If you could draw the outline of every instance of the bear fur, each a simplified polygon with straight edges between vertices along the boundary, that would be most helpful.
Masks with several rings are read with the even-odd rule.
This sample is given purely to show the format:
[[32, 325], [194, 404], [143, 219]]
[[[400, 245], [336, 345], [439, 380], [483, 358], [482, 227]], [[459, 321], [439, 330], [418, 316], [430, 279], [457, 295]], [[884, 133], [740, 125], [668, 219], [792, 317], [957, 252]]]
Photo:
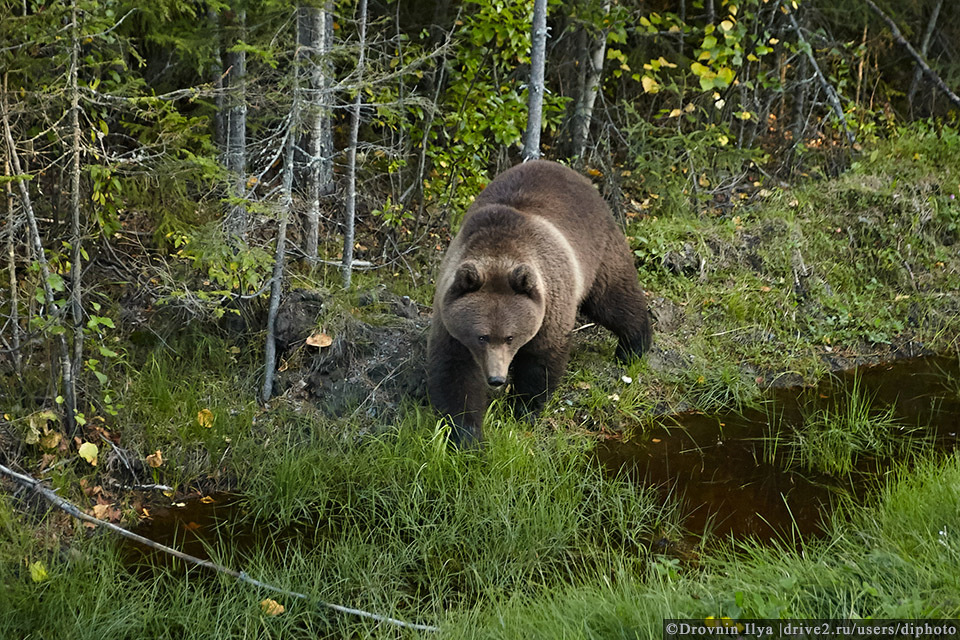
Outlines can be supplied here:
[[640, 356], [650, 348], [652, 336], [645, 298], [638, 282], [632, 254], [606, 203], [590, 181], [568, 168], [553, 162], [538, 160], [518, 165], [501, 174], [485, 188], [466, 212], [463, 224], [442, 260], [436, 286], [433, 318], [428, 343], [427, 378], [429, 398], [438, 411], [452, 420], [451, 443], [460, 446], [479, 443], [491, 387], [502, 387], [512, 373], [513, 402], [522, 412], [539, 412], [566, 370], [571, 334], [579, 311], [618, 336], [617, 358]]

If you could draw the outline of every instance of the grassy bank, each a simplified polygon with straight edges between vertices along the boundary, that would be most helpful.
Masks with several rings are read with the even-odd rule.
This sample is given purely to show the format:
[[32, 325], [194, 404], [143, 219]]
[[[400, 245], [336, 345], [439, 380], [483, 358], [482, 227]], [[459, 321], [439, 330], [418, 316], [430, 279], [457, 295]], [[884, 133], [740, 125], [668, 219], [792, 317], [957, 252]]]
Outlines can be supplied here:
[[[257, 517], [262, 530], [256, 546], [241, 556], [230, 552], [233, 530], [222, 529], [216, 559], [278, 586], [389, 615], [442, 625], [441, 638], [659, 637], [662, 616], [797, 617], [950, 617], [960, 614], [960, 515], [960, 463], [955, 456], [930, 461], [911, 471], [893, 474], [864, 506], [849, 505], [822, 540], [810, 541], [801, 547], [749, 544], [716, 547], [693, 562], [648, 552], [650, 539], [669, 527], [670, 513], [623, 481], [603, 474], [568, 439], [525, 436], [504, 427], [483, 456], [450, 455], [429, 430], [408, 428], [347, 450], [321, 441], [263, 462], [260, 481], [250, 486], [248, 518]], [[121, 563], [114, 540], [99, 535], [74, 537], [69, 549], [61, 548], [57, 532], [64, 524], [57, 515], [31, 525], [6, 496], [0, 505], [3, 598], [0, 602], [0, 637], [77, 638], [171, 637], [320, 637], [413, 635], [334, 613], [194, 569], [139, 570]], [[275, 618], [262, 614], [258, 602], [276, 597], [288, 610]], [[47, 574], [40, 583], [32, 580], [29, 565], [40, 561]]]
[[[86, 508], [108, 505], [130, 526], [156, 505], [225, 489], [240, 494], [242, 504], [210, 550], [216, 560], [266, 582], [329, 601], [442, 627], [442, 638], [660, 637], [660, 620], [665, 616], [804, 617], [960, 616], [960, 463], [957, 456], [922, 451], [878, 481], [863, 503], [846, 503], [822, 539], [778, 545], [707, 540], [693, 554], [668, 553], [661, 541], [678, 539], [684, 526], [677, 506], [602, 468], [589, 454], [600, 433], [636, 435], [653, 416], [681, 408], [714, 409], [754, 405], [768, 385], [816, 381], [833, 368], [921, 352], [956, 352], [960, 309], [960, 217], [957, 133], [918, 127], [897, 139], [866, 150], [849, 173], [792, 187], [684, 193], [688, 180], [653, 186], [627, 181], [626, 228], [656, 320], [656, 347], [647, 359], [624, 368], [612, 362], [613, 338], [593, 328], [578, 332], [569, 374], [542, 418], [531, 427], [494, 408], [488, 425], [489, 445], [482, 453], [450, 453], [428, 407], [410, 399], [389, 415], [353, 410], [332, 418], [316, 403], [288, 396], [261, 410], [253, 400], [258, 387], [259, 339], [224, 338], [199, 329], [125, 346], [115, 385], [117, 415], [94, 419], [86, 434], [103, 443], [98, 467], [92, 467], [61, 441], [29, 441], [33, 423], [22, 398], [10, 399], [1, 436], [7, 460], [37, 475]], [[0, 503], [0, 638], [383, 637], [416, 635], [278, 597], [286, 612], [267, 616], [258, 604], [273, 595], [197, 569], [137, 567], [111, 537], [88, 530], [6, 484]], [[848, 448], [807, 464], [846, 473], [856, 452], [875, 453], [853, 433], [874, 434], [886, 428], [855, 409], [818, 414], [805, 443], [828, 437]], [[331, 332], [348, 320], [388, 327], [380, 307], [359, 305], [359, 293], [337, 293], [332, 272], [329, 287], [322, 325]], [[381, 284], [429, 305], [431, 283], [398, 273], [357, 275], [360, 290]], [[130, 466], [145, 480], [175, 486], [173, 497], [121, 490], [115, 483]], [[430, 252], [410, 272], [431, 273], [437, 258]], [[164, 462], [152, 467], [145, 458], [159, 449]]]

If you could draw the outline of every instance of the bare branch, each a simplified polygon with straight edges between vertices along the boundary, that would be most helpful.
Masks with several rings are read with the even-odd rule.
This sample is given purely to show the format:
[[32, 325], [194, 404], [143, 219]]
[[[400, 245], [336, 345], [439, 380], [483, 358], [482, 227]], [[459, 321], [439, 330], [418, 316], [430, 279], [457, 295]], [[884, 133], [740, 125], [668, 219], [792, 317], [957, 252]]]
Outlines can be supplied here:
[[[237, 571], [210, 561], [187, 554], [134, 533], [116, 525], [96, 518], [85, 513], [76, 505], [64, 499], [32, 477], [18, 473], [0, 463], [0, 472], [14, 480], [21, 485], [34, 491], [58, 508], [78, 519], [112, 531], [124, 537], [149, 547], [178, 558], [186, 562], [228, 575], [240, 581], [291, 597], [307, 601], [314, 600], [306, 594], [287, 590], [251, 578], [244, 571]], [[336, 611], [387, 623], [396, 626], [423, 631], [435, 632], [440, 630], [434, 626], [407, 622], [393, 618], [318, 600], [316, 604]]]

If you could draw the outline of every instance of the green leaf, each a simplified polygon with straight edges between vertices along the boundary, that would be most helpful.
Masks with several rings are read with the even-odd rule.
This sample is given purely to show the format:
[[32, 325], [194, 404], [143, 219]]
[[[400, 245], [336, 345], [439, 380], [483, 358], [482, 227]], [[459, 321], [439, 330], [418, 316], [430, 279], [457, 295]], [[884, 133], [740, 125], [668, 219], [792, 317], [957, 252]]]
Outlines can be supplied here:
[[79, 456], [93, 466], [97, 466], [97, 460], [99, 451], [97, 445], [89, 442], [85, 442], [79, 447], [78, 452]]
[[49, 579], [49, 575], [42, 561], [39, 560], [30, 564], [29, 568], [31, 579], [34, 583], [40, 583]]

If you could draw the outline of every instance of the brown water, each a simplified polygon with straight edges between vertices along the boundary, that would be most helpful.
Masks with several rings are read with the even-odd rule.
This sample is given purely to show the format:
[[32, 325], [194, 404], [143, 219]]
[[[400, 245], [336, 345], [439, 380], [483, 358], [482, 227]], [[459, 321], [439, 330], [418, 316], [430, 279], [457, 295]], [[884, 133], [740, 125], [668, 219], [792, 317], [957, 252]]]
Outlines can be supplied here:
[[930, 449], [951, 450], [960, 442], [960, 364], [955, 357], [922, 357], [843, 372], [812, 388], [788, 388], [771, 391], [761, 409], [711, 414], [689, 412], [662, 418], [644, 426], [632, 440], [604, 442], [595, 450], [600, 460], [611, 470], [625, 470], [637, 482], [658, 487], [665, 499], [681, 499], [685, 516], [684, 527], [696, 533], [709, 531], [722, 536], [793, 539], [821, 533], [826, 518], [841, 495], [858, 496], [892, 466], [895, 460], [859, 457], [852, 472], [841, 477], [805, 470], [786, 445], [772, 448], [771, 442], [789, 440], [790, 434], [803, 433], [804, 421], [819, 410], [833, 411], [845, 402], [855, 385], [859, 396], [871, 401], [871, 414], [880, 415], [889, 410], [904, 438], [916, 439]]
[[[762, 410], [710, 414], [688, 412], [655, 420], [629, 441], [606, 441], [594, 451], [604, 465], [614, 471], [624, 470], [638, 483], [658, 487], [666, 500], [680, 499], [684, 506], [684, 526], [695, 534], [708, 531], [723, 536], [795, 539], [795, 533], [804, 538], [821, 533], [823, 522], [840, 495], [857, 496], [892, 465], [890, 460], [859, 458], [854, 473], [841, 477], [807, 471], [783, 457], [784, 446], [771, 456], [768, 443], [779, 434], [802, 429], [804, 420], [821, 408], [831, 408], [848, 396], [856, 376], [861, 396], [872, 399], [876, 413], [892, 408], [895, 420], [903, 427], [904, 438], [924, 439], [930, 449], [951, 450], [960, 442], [960, 363], [956, 358], [926, 357], [867, 367], [836, 375], [815, 388], [788, 388], [771, 391]], [[324, 534], [317, 526], [277, 531], [258, 526], [253, 518], [248, 517], [237, 495], [218, 494], [176, 505], [151, 508], [151, 516], [134, 529], [136, 533], [206, 560], [209, 548], [229, 548], [241, 555], [253, 549], [275, 546], [264, 543], [272, 536], [279, 549], [294, 541], [305, 543]], [[132, 564], [149, 557], [152, 562], [171, 563], [171, 557], [128, 543], [124, 552]]]

